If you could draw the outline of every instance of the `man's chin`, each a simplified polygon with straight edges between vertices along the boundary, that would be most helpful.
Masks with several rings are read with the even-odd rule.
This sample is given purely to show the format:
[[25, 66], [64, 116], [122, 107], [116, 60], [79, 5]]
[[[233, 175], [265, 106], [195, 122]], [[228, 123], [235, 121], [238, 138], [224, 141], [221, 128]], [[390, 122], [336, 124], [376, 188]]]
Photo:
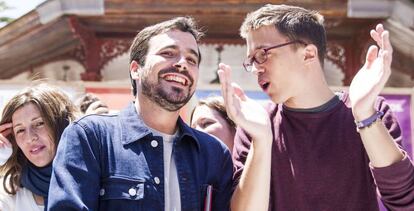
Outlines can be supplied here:
[[276, 95], [270, 95], [268, 94], [269, 97], [272, 102], [276, 104], [284, 103], [282, 99], [281, 100], [280, 96]]
[[180, 109], [186, 105], [191, 98], [192, 97], [185, 97], [177, 98], [179, 97], [172, 98], [172, 96], [169, 96], [160, 101], [157, 101], [158, 106], [159, 105], [166, 110], [173, 112], [180, 110]]
[[175, 112], [179, 111], [183, 106], [184, 108], [185, 102], [184, 104], [182, 103], [173, 103], [170, 102], [166, 103], [161, 103], [163, 104], [158, 103], [160, 107], [161, 107], [166, 110], [170, 112]]

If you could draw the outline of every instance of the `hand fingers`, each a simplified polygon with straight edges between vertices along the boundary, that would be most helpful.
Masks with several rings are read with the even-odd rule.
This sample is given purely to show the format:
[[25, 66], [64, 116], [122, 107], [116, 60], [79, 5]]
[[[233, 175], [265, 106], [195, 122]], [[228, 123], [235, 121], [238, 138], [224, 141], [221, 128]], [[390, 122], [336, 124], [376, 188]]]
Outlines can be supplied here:
[[384, 31], [382, 34], [381, 38], [383, 49], [389, 52], [390, 53], [392, 53], [392, 47], [389, 37], [389, 33], [388, 31]]
[[10, 142], [7, 138], [12, 132], [12, 123], [8, 123], [0, 125], [0, 147], [9, 146], [11, 147], [11, 143]]
[[224, 70], [219, 69], [217, 72], [217, 73], [219, 77], [221, 93], [223, 97], [224, 101], [224, 104], [227, 105], [227, 97], [226, 93], [227, 93], [225, 74], [224, 76]]
[[219, 78], [221, 85], [221, 91], [226, 104], [228, 104], [228, 101], [231, 96], [230, 93], [231, 92], [230, 87], [230, 80], [231, 73], [228, 72], [231, 72], [231, 68], [228, 66], [222, 63], [220, 63], [218, 72]]
[[93, 111], [94, 110], [100, 107], [107, 107], [103, 102], [98, 100], [99, 101], [96, 101], [94, 102], [89, 105], [88, 110], [90, 107]]
[[230, 66], [220, 63], [218, 73], [221, 85], [221, 89], [224, 100], [226, 107], [228, 115], [233, 119], [232, 117], [235, 111], [233, 107], [234, 99], [234, 90], [232, 86], [231, 85], [231, 70]]
[[237, 95], [241, 100], [245, 101], [247, 98], [247, 97], [244, 92], [244, 91], [238, 84], [234, 83], [231, 84], [234, 90], [235, 95]]
[[384, 32], [387, 32], [384, 29], [383, 25], [382, 24], [378, 24], [375, 29], [374, 31], [374, 29], [370, 31], [370, 34], [373, 39], [381, 49], [384, 48], [382, 36]]
[[370, 46], [367, 52], [366, 58], [366, 62], [367, 68], [371, 68], [370, 67], [376, 58], [377, 58], [378, 54], [378, 47], [374, 45], [373, 45], [371, 46]]
[[384, 32], [384, 28], [382, 24], [377, 24], [376, 29], [376, 31], [380, 34], [382, 34]]
[[12, 128], [8, 128], [8, 129], [3, 130], [0, 134], [1, 135], [5, 137], [6, 137], [11, 134], [12, 130]]
[[379, 43], [381, 39], [380, 40], [380, 36], [377, 31], [373, 30], [370, 30], [370, 34], [373, 40], [377, 43]]
[[100, 107], [94, 110], [95, 112], [95, 114], [105, 114], [109, 113], [109, 109], [106, 107]]
[[11, 143], [9, 142], [5, 142], [1, 140], [0, 141], [0, 148], [11, 147]]
[[0, 133], [4, 133], [2, 132], [7, 129], [12, 128], [12, 123], [4, 123], [6, 124], [1, 124], [0, 127]]
[[[89, 106], [85, 112], [85, 114], [99, 114], [108, 113], [108, 108], [103, 102], [99, 101], [96, 101], [89, 105]], [[106, 108], [106, 113], [105, 111]]]
[[0, 133], [0, 147], [3, 147], [7, 146], [11, 147], [11, 143], [10, 142], [7, 138], [7, 136], [11, 134], [12, 130], [13, 129], [9, 128], [5, 130]]

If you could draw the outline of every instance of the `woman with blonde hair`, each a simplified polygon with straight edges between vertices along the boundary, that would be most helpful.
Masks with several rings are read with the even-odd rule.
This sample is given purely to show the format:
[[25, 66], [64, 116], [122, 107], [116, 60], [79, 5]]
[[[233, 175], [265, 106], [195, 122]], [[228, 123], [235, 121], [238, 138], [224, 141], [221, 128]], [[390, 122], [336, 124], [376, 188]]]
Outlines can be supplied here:
[[40, 84], [26, 88], [10, 99], [3, 110], [2, 117], [0, 123], [0, 173], [1, 177], [0, 192], [0, 210], [45, 210], [47, 205], [47, 199], [48, 191], [52, 169], [52, 161], [55, 156], [58, 143], [63, 130], [76, 118], [77, 110], [76, 106], [72, 103], [68, 96], [58, 89], [50, 85], [44, 84]]

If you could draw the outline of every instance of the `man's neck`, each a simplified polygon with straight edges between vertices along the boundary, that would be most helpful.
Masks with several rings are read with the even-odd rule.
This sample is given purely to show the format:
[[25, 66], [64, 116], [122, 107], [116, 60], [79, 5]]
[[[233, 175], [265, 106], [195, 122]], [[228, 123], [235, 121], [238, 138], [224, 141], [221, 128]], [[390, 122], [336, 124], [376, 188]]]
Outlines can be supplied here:
[[293, 96], [283, 103], [284, 105], [290, 108], [303, 109], [314, 108], [322, 105], [326, 103], [330, 100], [335, 96], [334, 92], [330, 89], [323, 75], [323, 70], [315, 71], [312, 76], [306, 77], [308, 80], [300, 83], [304, 85], [297, 91], [294, 96]]
[[309, 90], [306, 90], [306, 92], [303, 92], [296, 96], [292, 97], [285, 102], [284, 105], [290, 108], [303, 109], [314, 108], [323, 105], [334, 97], [334, 93], [328, 88], [329, 89], [316, 91], [313, 92]]
[[179, 116], [179, 111], [171, 112], [164, 109], [154, 102], [145, 97], [137, 97], [135, 101], [135, 108], [137, 112], [142, 118], [145, 124], [150, 127], [154, 129], [163, 133], [169, 134], [171, 135], [175, 133], [177, 128], [177, 120]]

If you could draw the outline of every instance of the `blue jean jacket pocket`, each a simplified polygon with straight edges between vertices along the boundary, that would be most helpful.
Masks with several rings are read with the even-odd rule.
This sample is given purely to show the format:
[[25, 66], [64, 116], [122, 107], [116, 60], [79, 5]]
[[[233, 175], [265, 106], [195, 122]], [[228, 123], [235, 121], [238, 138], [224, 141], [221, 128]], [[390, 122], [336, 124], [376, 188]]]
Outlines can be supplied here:
[[119, 199], [132, 200], [139, 200], [144, 198], [145, 194], [145, 180], [137, 180], [121, 178], [113, 178], [109, 178], [102, 182], [100, 192], [100, 200], [115, 200]]
[[101, 187], [99, 195], [100, 195], [99, 210], [118, 210], [127, 211], [156, 210], [162, 210], [162, 209], [159, 197], [151, 182], [148, 182], [144, 179], [134, 179], [118, 177], [112, 177], [106, 179], [101, 182]]

